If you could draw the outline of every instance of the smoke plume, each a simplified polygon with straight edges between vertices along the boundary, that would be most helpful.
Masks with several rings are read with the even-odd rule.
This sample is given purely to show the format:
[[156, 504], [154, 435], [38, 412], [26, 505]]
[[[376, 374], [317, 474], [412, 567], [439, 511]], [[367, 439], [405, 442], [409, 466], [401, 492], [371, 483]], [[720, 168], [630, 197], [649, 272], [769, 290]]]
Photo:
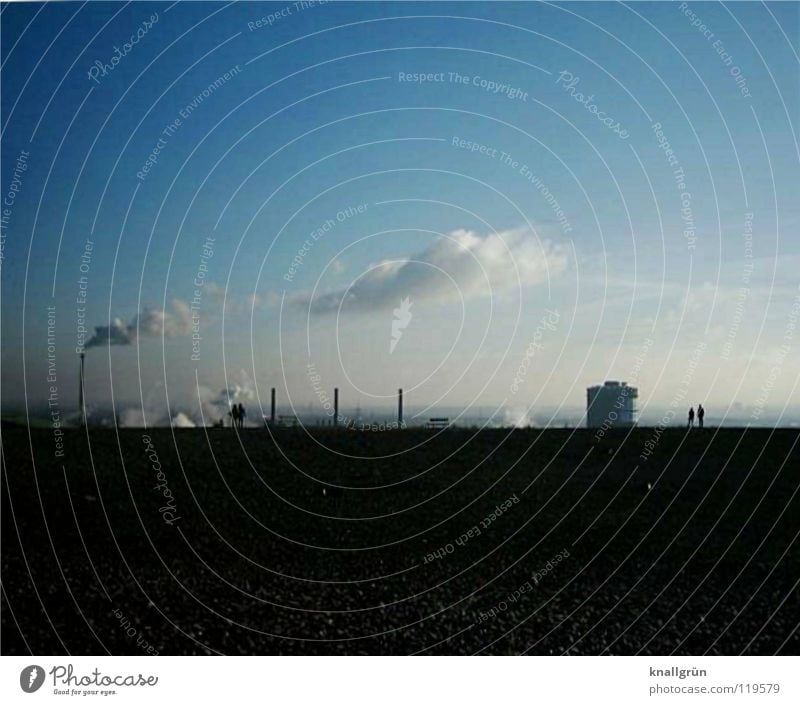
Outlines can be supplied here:
[[349, 288], [333, 291], [311, 300], [306, 294], [298, 294], [292, 301], [318, 315], [336, 313], [341, 305], [360, 311], [386, 310], [410, 293], [415, 300], [452, 300], [461, 296], [491, 295], [515, 287], [541, 283], [565, 270], [568, 262], [568, 252], [564, 246], [540, 240], [526, 228], [482, 235], [461, 228], [437, 240], [426, 249], [404, 260], [380, 263], [371, 269]]
[[191, 310], [185, 302], [179, 299], [174, 299], [171, 303], [171, 310], [146, 307], [129, 323], [125, 323], [122, 319], [116, 318], [107, 326], [96, 326], [94, 336], [86, 343], [85, 348], [100, 347], [115, 345], [130, 345], [136, 342], [139, 336], [157, 337], [162, 336], [170, 337], [189, 334], [191, 330]]

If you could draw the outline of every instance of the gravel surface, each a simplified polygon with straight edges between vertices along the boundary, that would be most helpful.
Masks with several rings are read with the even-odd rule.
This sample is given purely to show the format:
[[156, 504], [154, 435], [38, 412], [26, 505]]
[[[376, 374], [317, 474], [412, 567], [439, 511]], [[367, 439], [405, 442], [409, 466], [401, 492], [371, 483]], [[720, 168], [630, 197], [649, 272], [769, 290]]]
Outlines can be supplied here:
[[238, 435], [230, 429], [67, 430], [64, 458], [55, 458], [52, 432], [3, 425], [2, 653], [106, 654], [521, 654], [800, 654], [797, 533], [800, 528], [800, 451], [797, 431], [714, 429], [663, 432], [647, 461], [639, 456], [654, 431], [613, 432], [600, 439], [590, 430], [397, 431], [369, 432], [246, 429]]

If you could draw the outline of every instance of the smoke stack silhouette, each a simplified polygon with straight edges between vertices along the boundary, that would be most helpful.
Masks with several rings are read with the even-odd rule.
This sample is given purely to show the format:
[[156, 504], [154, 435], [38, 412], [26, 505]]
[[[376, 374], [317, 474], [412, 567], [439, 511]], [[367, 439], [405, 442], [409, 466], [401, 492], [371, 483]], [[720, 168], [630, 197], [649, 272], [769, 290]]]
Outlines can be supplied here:
[[403, 390], [401, 387], [398, 391], [398, 428], [402, 427], [403, 423]]
[[84, 394], [85, 364], [85, 353], [81, 351], [80, 356], [79, 383], [79, 403], [80, 423], [81, 427], [84, 427], [86, 423], [85, 406]]
[[334, 392], [334, 427], [338, 426], [339, 408], [339, 389], [335, 387]]

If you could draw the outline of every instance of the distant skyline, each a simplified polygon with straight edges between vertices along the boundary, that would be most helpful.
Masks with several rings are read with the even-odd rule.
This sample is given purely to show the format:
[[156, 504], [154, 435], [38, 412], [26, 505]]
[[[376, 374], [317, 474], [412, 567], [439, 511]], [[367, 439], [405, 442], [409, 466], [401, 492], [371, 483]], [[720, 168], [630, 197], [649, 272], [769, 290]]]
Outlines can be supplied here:
[[793, 3], [177, 3], [13, 3], [2, 7], [2, 401], [4, 412], [44, 408], [54, 395], [66, 416], [77, 407], [78, 351], [87, 352], [86, 402], [134, 424], [213, 421], [230, 397], [269, 410], [269, 388], [277, 386], [280, 403], [320, 410], [338, 386], [348, 407], [391, 409], [401, 386], [409, 408], [500, 410], [512, 422], [570, 418], [585, 405], [587, 387], [613, 378], [637, 386], [642, 419], [656, 424], [666, 408], [703, 404], [712, 419], [788, 425], [800, 422], [800, 141], [800, 5]]

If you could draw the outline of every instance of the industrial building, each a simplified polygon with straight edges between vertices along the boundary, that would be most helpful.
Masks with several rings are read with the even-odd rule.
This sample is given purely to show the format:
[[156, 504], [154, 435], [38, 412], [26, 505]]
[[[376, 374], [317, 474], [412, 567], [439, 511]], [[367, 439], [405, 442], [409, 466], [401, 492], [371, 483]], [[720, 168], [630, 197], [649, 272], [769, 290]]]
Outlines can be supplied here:
[[626, 382], [607, 381], [602, 385], [591, 386], [587, 390], [587, 428], [632, 427], [636, 421], [636, 400], [638, 396], [638, 388], [628, 386]]

